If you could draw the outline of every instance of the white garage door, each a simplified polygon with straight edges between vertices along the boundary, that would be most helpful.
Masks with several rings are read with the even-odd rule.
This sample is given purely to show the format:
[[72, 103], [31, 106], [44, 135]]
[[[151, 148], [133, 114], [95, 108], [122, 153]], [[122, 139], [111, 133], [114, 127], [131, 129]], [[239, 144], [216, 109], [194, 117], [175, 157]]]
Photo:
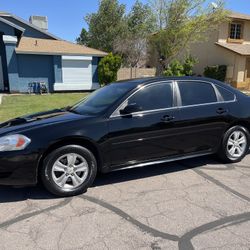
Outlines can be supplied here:
[[55, 86], [55, 90], [88, 90], [92, 89], [92, 57], [76, 56], [63, 56], [62, 59], [62, 79], [63, 83], [56, 83]]

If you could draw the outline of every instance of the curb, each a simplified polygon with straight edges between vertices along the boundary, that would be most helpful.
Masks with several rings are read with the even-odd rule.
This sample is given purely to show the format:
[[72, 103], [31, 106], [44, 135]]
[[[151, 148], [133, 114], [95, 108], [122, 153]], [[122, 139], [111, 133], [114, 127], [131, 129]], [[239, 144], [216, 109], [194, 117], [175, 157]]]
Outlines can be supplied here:
[[1, 95], [0, 93], [0, 104], [1, 106], [2, 100], [3, 95]]

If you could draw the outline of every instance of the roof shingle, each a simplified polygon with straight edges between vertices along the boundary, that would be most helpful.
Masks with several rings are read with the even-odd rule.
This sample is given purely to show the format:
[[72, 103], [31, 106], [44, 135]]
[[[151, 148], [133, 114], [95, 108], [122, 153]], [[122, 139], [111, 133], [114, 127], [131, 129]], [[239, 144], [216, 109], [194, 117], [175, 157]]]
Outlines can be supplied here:
[[231, 51], [241, 55], [247, 56], [250, 55], [250, 44], [241, 44], [225, 43], [221, 43], [217, 42], [216, 44]]
[[16, 49], [16, 53], [21, 54], [37, 54], [64, 55], [87, 55], [104, 56], [108, 54], [105, 52], [87, 47], [85, 46], [76, 44], [61, 40], [42, 39], [26, 37], [22, 37], [17, 48]]
[[231, 10], [229, 16], [230, 18], [241, 19], [246, 20], [250, 20], [250, 15], [245, 14], [232, 11]]

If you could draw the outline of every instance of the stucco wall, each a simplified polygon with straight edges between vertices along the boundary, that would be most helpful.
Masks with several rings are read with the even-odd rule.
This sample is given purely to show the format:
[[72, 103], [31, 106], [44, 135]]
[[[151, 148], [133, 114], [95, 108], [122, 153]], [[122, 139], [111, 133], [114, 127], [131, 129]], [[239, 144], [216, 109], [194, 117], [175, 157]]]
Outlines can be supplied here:
[[35, 55], [18, 55], [17, 57], [18, 61], [19, 81], [19, 91], [22, 92], [27, 92], [28, 86], [29, 83], [35, 81], [44, 82], [51, 87], [49, 88], [52, 89], [51, 85], [53, 85], [55, 81], [53, 56]]
[[[221, 24], [218, 30], [219, 31], [218, 36], [218, 41], [226, 43], [229, 36], [229, 22], [224, 22], [226, 23]], [[244, 21], [243, 32], [243, 36], [244, 44], [250, 44], [250, 21], [246, 20]]]
[[[209, 37], [207, 41], [193, 44], [189, 52], [193, 56], [198, 58], [199, 62], [194, 68], [194, 72], [197, 74], [202, 75], [206, 66], [219, 65], [227, 65], [227, 81], [231, 82], [235, 86], [242, 88], [246, 88], [245, 79], [246, 57], [233, 52], [220, 46], [215, 44], [217, 42], [226, 43], [228, 38], [229, 32], [229, 22], [224, 22], [226, 23], [221, 24], [217, 31], [212, 32], [207, 36]], [[243, 34], [244, 44], [250, 44], [250, 21], [244, 21], [244, 27]]]
[[245, 86], [245, 82], [244, 84], [245, 79], [245, 75], [246, 61], [246, 57], [244, 56], [236, 55], [235, 70], [233, 82], [235, 82], [239, 83], [238, 86], [240, 88], [244, 88]]
[[245, 21], [243, 31], [243, 35], [244, 43], [246, 44], [250, 44], [250, 21]]
[[[218, 40], [219, 33], [222, 39], [222, 33], [217, 31], [214, 32], [211, 32], [207, 41], [193, 44], [190, 49], [190, 54], [198, 59], [198, 64], [194, 68], [194, 73], [199, 75], [203, 75], [205, 67], [209, 66], [218, 65], [224, 65], [228, 66], [229, 70], [232, 74], [228, 80], [233, 81], [238, 81], [244, 79], [244, 74], [242, 70], [244, 62], [243, 58], [235, 53], [230, 51], [215, 44]], [[240, 73], [237, 71], [240, 70]], [[237, 64], [240, 63], [240, 65]]]
[[227, 42], [229, 30], [229, 23], [227, 22], [225, 22], [219, 26], [218, 31], [218, 41], [221, 42], [225, 42], [223, 43]]

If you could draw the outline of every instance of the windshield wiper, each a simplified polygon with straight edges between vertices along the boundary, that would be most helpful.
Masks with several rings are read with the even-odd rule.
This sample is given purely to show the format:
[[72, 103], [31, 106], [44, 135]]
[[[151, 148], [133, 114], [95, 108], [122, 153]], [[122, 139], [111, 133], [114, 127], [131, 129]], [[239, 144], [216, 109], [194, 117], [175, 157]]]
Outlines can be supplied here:
[[67, 106], [63, 108], [60, 109], [63, 111], [71, 111], [69, 110], [73, 107], [71, 106]]
[[60, 109], [63, 111], [71, 112], [72, 113], [77, 114], [81, 114], [73, 109], [72, 110], [72, 106], [67, 106], [67, 107]]

